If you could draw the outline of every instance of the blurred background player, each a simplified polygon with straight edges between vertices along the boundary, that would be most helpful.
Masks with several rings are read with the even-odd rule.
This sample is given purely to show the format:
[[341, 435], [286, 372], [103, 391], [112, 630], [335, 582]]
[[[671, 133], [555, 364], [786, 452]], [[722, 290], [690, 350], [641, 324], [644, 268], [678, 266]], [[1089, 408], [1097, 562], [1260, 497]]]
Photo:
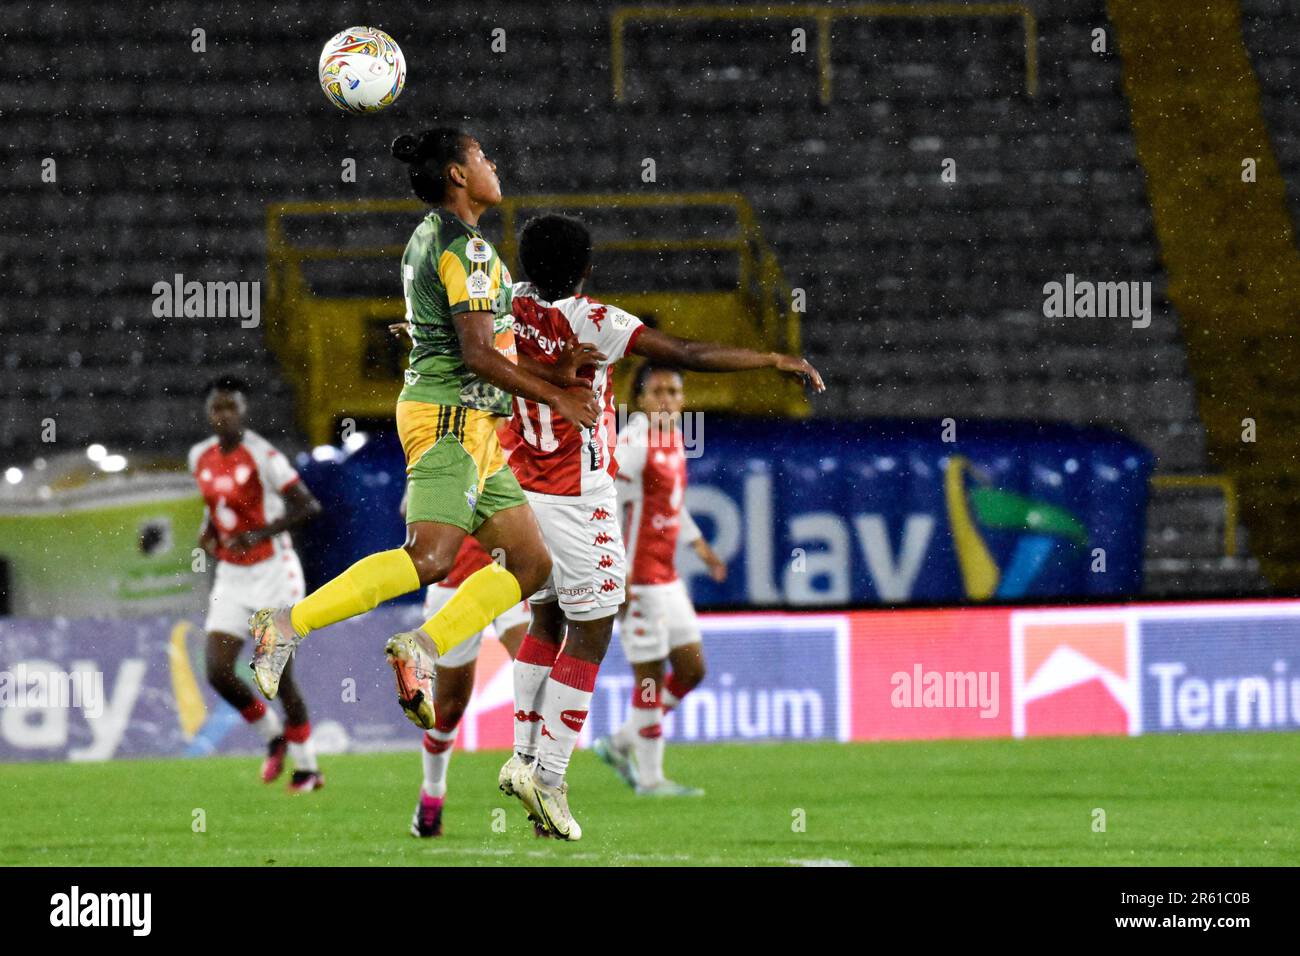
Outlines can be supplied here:
[[[423, 781], [411, 826], [411, 833], [418, 837], [436, 837], [442, 835], [442, 820], [448, 768], [459, 725], [474, 689], [476, 665], [484, 633], [480, 631], [438, 659], [434, 698], [434, 724], [423, 736]], [[466, 536], [451, 571], [443, 580], [427, 589], [423, 610], [426, 617], [432, 616], [447, 602], [465, 579], [491, 561], [491, 557], [473, 537]], [[529, 612], [527, 602], [521, 602], [493, 620], [494, 633], [513, 661], [526, 632]], [[403, 516], [407, 505], [404, 497], [402, 504]]]
[[501, 790], [519, 797], [533, 822], [566, 840], [580, 840], [582, 829], [568, 808], [565, 773], [588, 713], [597, 673], [612, 634], [613, 617], [624, 602], [625, 557], [614, 489], [616, 424], [609, 367], [629, 353], [699, 371], [734, 371], [770, 367], [799, 376], [819, 391], [825, 390], [818, 372], [802, 358], [677, 338], [648, 327], [633, 315], [580, 294], [591, 271], [591, 235], [583, 224], [569, 217], [548, 214], [529, 221], [522, 230], [519, 254], [528, 281], [514, 286], [512, 298], [516, 343], [520, 356], [544, 365], [558, 362], [562, 345], [572, 339], [600, 350], [578, 371], [590, 384], [602, 409], [600, 419], [591, 429], [556, 419], [546, 406], [517, 397], [510, 425], [509, 463], [535, 512], [552, 559], [552, 574], [543, 589], [531, 596], [532, 624], [514, 664], [516, 726], [515, 751], [500, 772]]
[[579, 425], [594, 424], [599, 413], [589, 390], [553, 384], [518, 362], [509, 314], [510, 274], [478, 227], [480, 216], [503, 201], [496, 167], [477, 140], [460, 130], [442, 127], [399, 136], [390, 147], [394, 157], [407, 165], [413, 193], [433, 207], [415, 228], [402, 256], [401, 275], [413, 347], [394, 415], [407, 463], [407, 536], [403, 546], [366, 556], [299, 602], [261, 608], [248, 623], [256, 642], [253, 673], [267, 699], [276, 697], [280, 675], [300, 642], [311, 632], [375, 608], [381, 603], [445, 578], [466, 535], [474, 535], [490, 551], [502, 550], [508, 561], [488, 563], [466, 579], [436, 615], [415, 630], [392, 636], [385, 649], [395, 673], [399, 702], [410, 720], [425, 729], [432, 728], [434, 661], [542, 585], [550, 574], [550, 557], [520, 486], [507, 466], [495, 429], [516, 395], [549, 405], [560, 419]]
[[[700, 630], [690, 595], [675, 566], [678, 539], [692, 546], [716, 582], [725, 581], [728, 569], [705, 540], [683, 504], [687, 480], [686, 452], [679, 424], [684, 401], [682, 376], [678, 368], [647, 362], [638, 369], [634, 382], [634, 400], [638, 407], [619, 436], [616, 454], [618, 469], [616, 484], [630, 565], [628, 599], [618, 633], [634, 675], [631, 711], [616, 734], [596, 740], [593, 750], [643, 796], [696, 796], [703, 792], [664, 778], [664, 743], [661, 718], [704, 679], [705, 667]], [[672, 667], [665, 678], [665, 663]]]
[[261, 772], [263, 782], [274, 782], [284, 770], [286, 751], [294, 764], [289, 790], [302, 793], [323, 787], [312, 740], [306, 704], [289, 668], [283, 673], [281, 697], [285, 712], [285, 725], [235, 673], [234, 665], [244, 643], [248, 617], [257, 607], [293, 603], [305, 594], [303, 571], [287, 530], [320, 513], [320, 505], [285, 457], [261, 436], [245, 427], [247, 405], [243, 383], [226, 378], [211, 385], [205, 407], [214, 435], [192, 447], [187, 460], [207, 507], [199, 546], [217, 561], [206, 623], [206, 674], [211, 685], [267, 741], [268, 753]]

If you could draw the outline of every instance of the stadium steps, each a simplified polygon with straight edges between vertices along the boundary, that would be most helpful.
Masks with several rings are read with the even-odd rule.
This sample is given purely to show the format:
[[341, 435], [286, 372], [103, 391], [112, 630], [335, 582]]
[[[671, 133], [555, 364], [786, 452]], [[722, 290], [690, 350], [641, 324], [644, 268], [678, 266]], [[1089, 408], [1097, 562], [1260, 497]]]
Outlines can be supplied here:
[[1247, 531], [1240, 523], [1236, 530], [1236, 554], [1228, 556], [1225, 538], [1226, 504], [1220, 489], [1204, 487], [1169, 488], [1153, 484], [1148, 502], [1144, 562], [1144, 592], [1150, 596], [1167, 597], [1182, 595], [1213, 596], [1245, 596], [1266, 594], [1270, 588], [1257, 562], [1249, 553]]

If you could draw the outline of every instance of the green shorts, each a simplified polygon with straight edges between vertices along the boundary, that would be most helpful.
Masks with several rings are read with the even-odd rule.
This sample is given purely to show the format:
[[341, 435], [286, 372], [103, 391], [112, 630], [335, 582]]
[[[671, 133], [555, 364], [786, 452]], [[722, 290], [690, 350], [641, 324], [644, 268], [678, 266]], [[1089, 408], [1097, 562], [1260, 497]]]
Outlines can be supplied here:
[[472, 534], [494, 513], [528, 503], [520, 486], [509, 466], [502, 466], [484, 480], [480, 480], [479, 468], [474, 459], [453, 435], [446, 435], [424, 454], [408, 472], [407, 522], [432, 521], [454, 525]]

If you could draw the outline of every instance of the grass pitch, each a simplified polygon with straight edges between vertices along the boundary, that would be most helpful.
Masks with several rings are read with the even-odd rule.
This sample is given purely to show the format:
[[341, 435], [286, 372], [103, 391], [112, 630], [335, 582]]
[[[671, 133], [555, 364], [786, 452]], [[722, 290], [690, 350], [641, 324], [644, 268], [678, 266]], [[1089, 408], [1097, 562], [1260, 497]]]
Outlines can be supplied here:
[[[1300, 734], [1259, 734], [927, 743], [670, 746], [667, 764], [673, 778], [708, 790], [702, 799], [638, 799], [590, 752], [579, 752], [570, 771], [571, 804], [585, 831], [580, 843], [535, 840], [517, 802], [499, 795], [494, 781], [505, 753], [456, 754], [451, 765], [444, 837], [419, 841], [406, 833], [420, 779], [420, 753], [324, 756], [327, 787], [300, 797], [257, 781], [258, 760], [250, 758], [132, 761], [91, 764], [27, 764], [0, 766], [0, 863], [11, 865], [156, 865], [179, 866], [406, 865], [1294, 865], [1300, 862], [1295, 816]], [[196, 833], [198, 810], [205, 829]]]

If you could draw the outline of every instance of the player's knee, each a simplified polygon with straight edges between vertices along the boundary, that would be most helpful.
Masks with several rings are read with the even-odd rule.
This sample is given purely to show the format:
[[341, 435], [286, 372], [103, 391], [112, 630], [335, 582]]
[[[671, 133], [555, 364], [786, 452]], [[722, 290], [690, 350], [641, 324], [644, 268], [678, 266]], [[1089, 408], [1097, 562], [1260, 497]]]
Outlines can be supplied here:
[[702, 682], [706, 674], [706, 668], [703, 661], [692, 661], [683, 668], [674, 668], [677, 681], [686, 689], [693, 689]]
[[451, 570], [454, 560], [454, 554], [440, 553], [437, 549], [425, 547], [418, 542], [405, 548], [418, 574], [421, 586], [428, 586], [443, 580]]

